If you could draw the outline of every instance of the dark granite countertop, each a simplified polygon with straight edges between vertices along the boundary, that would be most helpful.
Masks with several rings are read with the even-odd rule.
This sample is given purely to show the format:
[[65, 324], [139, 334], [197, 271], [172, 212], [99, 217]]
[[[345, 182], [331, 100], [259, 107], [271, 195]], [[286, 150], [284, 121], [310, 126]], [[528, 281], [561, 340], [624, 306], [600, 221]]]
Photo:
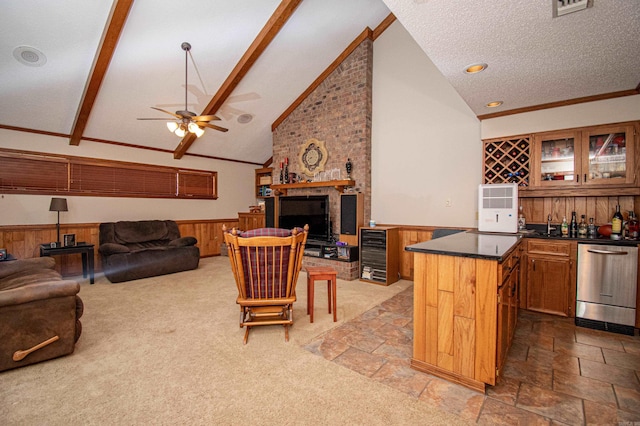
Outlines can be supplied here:
[[471, 232], [463, 232], [436, 239], [419, 243], [405, 247], [406, 251], [418, 253], [437, 254], [494, 260], [501, 262], [504, 258], [515, 246], [522, 236], [515, 234], [502, 234]]
[[539, 230], [529, 230], [524, 233], [513, 234], [503, 233], [487, 233], [475, 231], [463, 232], [436, 239], [415, 244], [405, 247], [405, 251], [417, 253], [439, 254], [463, 257], [479, 258], [502, 261], [510, 252], [521, 238], [531, 238], [564, 241], [574, 241], [579, 243], [592, 244], [626, 246], [638, 246], [640, 241], [630, 240], [613, 240], [608, 237], [600, 236], [596, 238], [577, 238], [563, 237], [558, 234], [549, 235]]
[[566, 241], [575, 241], [579, 243], [625, 246], [636, 246], [640, 244], [640, 241], [634, 240], [613, 240], [609, 237], [599, 235], [595, 238], [580, 238], [562, 237], [558, 231], [553, 231], [551, 235], [546, 234], [546, 225], [532, 225], [532, 229], [528, 229], [522, 235], [526, 238], [531, 238]]

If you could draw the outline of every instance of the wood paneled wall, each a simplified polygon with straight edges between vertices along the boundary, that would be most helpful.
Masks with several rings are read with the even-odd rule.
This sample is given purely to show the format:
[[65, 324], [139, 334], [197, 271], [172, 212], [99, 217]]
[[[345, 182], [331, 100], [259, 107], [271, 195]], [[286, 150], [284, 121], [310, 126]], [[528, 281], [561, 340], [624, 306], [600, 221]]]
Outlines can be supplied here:
[[536, 223], [538, 224], [547, 223], [547, 215], [552, 214], [552, 224], [560, 224], [565, 215], [570, 222], [571, 218], [571, 213], [575, 210], [579, 222], [581, 214], [585, 214], [587, 222], [591, 216], [597, 225], [609, 223], [616, 209], [616, 205], [620, 205], [622, 213], [626, 221], [628, 217], [628, 211], [633, 211], [637, 214], [640, 213], [636, 207], [640, 207], [640, 197], [636, 196], [613, 196], [607, 197], [600, 196], [596, 197], [551, 197], [529, 198], [520, 198], [520, 203], [523, 208], [523, 213], [528, 223]]
[[[435, 229], [443, 227], [422, 226], [383, 225], [386, 226], [394, 226], [399, 227], [400, 236], [399, 253], [398, 257], [400, 261], [399, 269], [401, 278], [408, 280], [413, 280], [414, 274], [414, 254], [404, 250], [406, 246], [430, 240]], [[458, 229], [462, 229], [469, 230], [473, 228], [455, 228]]]
[[[572, 210], [576, 212], [580, 222], [580, 215], [585, 214], [587, 222], [590, 217], [594, 217], [594, 222], [598, 225], [609, 223], [617, 205], [619, 204], [624, 218], [628, 219], [628, 211], [634, 211], [637, 215], [640, 214], [640, 196], [617, 196], [601, 197], [556, 197], [522, 198], [520, 200], [527, 223], [540, 224], [547, 224], [547, 215], [552, 214], [552, 222], [555, 226], [560, 224], [564, 214], [570, 222]], [[406, 246], [430, 240], [435, 226], [417, 226], [387, 225], [383, 226], [396, 226], [400, 228], [400, 245], [399, 249], [400, 273], [402, 279], [413, 280], [414, 272], [413, 255], [403, 250]]]
[[[0, 226], [0, 247], [6, 248], [8, 252], [18, 259], [39, 257], [39, 248], [40, 244], [48, 243], [56, 240], [56, 226], [49, 224], [44, 225], [18, 225]], [[217, 220], [204, 220], [176, 221], [179, 227], [182, 236], [193, 236], [197, 239], [201, 257], [206, 257], [220, 255], [220, 249], [222, 241], [222, 228], [224, 224], [229, 228], [238, 226], [238, 219], [219, 219]], [[63, 234], [76, 234], [76, 242], [86, 242], [95, 245], [95, 273], [100, 272], [102, 268], [98, 251], [99, 241], [99, 223], [85, 223], [83, 224], [61, 224], [60, 229], [61, 239]], [[82, 274], [81, 256], [77, 253], [72, 255], [56, 256], [56, 269], [64, 276], [76, 276]]]

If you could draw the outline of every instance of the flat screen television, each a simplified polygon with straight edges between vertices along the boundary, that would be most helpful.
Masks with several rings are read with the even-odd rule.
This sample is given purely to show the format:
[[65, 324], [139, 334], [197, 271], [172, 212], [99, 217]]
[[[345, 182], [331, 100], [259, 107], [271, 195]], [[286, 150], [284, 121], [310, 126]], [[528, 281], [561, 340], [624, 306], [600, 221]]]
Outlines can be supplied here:
[[295, 227], [304, 227], [305, 223], [309, 225], [309, 230], [308, 239], [326, 241], [330, 241], [331, 236], [329, 206], [329, 199], [328, 195], [311, 195], [307, 196], [295, 196], [279, 197], [279, 217], [278, 228], [291, 229]]

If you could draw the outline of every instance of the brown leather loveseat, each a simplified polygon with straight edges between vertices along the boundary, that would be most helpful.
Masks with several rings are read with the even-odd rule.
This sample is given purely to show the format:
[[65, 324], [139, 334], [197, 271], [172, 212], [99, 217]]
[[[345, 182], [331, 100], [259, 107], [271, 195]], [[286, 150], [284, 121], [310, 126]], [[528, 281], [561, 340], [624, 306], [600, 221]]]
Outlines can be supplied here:
[[177, 223], [171, 220], [147, 220], [145, 221], [125, 221], [101, 223], [99, 229], [99, 251], [102, 257], [102, 265], [105, 276], [114, 283], [196, 269], [198, 267], [200, 254], [196, 238], [190, 236], [181, 237]]
[[83, 303], [79, 296], [80, 286], [76, 281], [64, 280], [54, 268], [55, 260], [51, 257], [41, 257], [20, 260], [0, 262], [0, 371], [11, 369], [58, 357], [72, 353], [82, 330], [79, 319], [83, 312]]

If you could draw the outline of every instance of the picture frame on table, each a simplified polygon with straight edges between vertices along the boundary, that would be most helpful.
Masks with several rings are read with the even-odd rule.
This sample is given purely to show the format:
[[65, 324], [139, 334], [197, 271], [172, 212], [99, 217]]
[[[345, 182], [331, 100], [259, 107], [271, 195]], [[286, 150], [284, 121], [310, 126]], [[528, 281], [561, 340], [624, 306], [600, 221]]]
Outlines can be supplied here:
[[63, 247], [74, 246], [76, 245], [76, 238], [75, 234], [64, 234], [63, 237]]

